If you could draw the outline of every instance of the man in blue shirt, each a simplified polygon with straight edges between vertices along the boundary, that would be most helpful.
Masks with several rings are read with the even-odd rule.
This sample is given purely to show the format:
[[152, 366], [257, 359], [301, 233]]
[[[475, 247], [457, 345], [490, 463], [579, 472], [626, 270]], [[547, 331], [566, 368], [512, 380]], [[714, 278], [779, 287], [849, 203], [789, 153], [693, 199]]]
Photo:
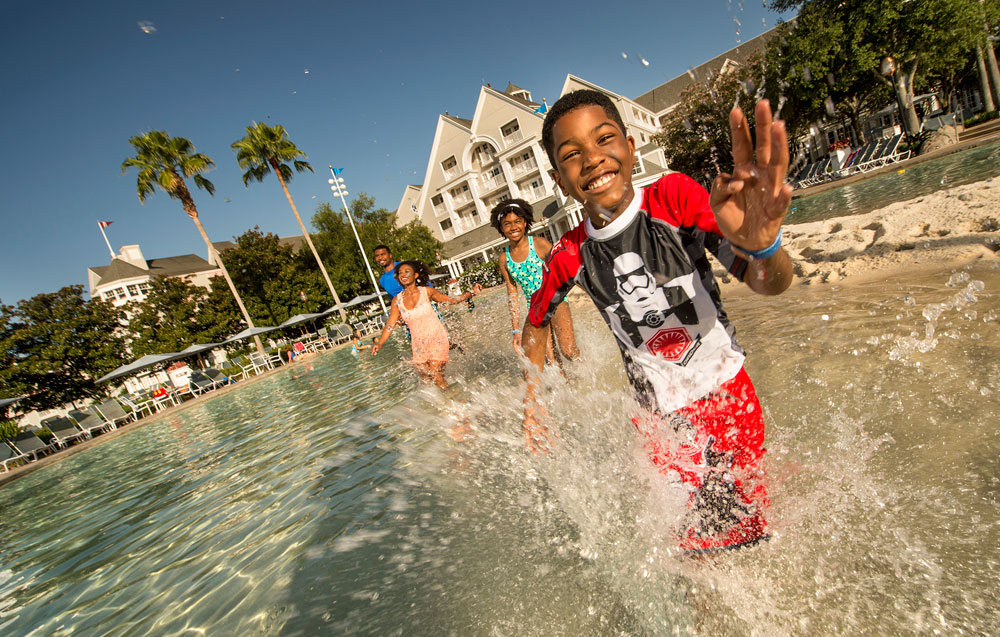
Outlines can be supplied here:
[[374, 248], [374, 256], [376, 264], [383, 268], [384, 272], [379, 279], [380, 286], [393, 298], [403, 290], [403, 286], [395, 279], [394, 273], [394, 269], [397, 264], [393, 258], [390, 248], [384, 244], [380, 244]]

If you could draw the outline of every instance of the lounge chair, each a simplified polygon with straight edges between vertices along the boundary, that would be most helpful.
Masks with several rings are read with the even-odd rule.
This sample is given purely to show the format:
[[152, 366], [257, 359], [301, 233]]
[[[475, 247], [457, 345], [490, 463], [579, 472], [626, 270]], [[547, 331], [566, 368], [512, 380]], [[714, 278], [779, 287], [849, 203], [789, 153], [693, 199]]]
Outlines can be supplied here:
[[77, 425], [91, 437], [96, 433], [101, 433], [112, 428], [112, 424], [106, 421], [94, 411], [89, 408], [85, 410], [73, 410], [68, 413], [68, 417], [75, 421]]
[[214, 368], [207, 368], [203, 370], [204, 374], [215, 382], [219, 386], [236, 383], [235, 379], [225, 375], [220, 371]]
[[252, 362], [246, 356], [242, 356], [235, 361], [232, 361], [234, 365], [240, 369], [243, 378], [247, 378], [258, 373]]
[[35, 433], [28, 431], [22, 431], [16, 436], [8, 441], [13, 448], [20, 454], [25, 455], [31, 455], [36, 461], [41, 453], [50, 453], [56, 450], [55, 443], [45, 444]]
[[130, 396], [122, 394], [117, 397], [118, 400], [131, 409], [131, 417], [133, 421], [137, 420], [144, 415], [152, 415], [153, 411], [158, 411], [158, 406], [150, 399], [137, 396]]
[[254, 368], [256, 373], [266, 370], [274, 369], [276, 365], [281, 365], [281, 359], [279, 355], [275, 354], [268, 354], [262, 355], [256, 352], [250, 354], [250, 360]]
[[197, 396], [217, 388], [217, 383], [201, 371], [199, 369], [191, 372], [189, 379], [189, 387], [193, 393]]
[[26, 455], [16, 451], [10, 446], [4, 442], [0, 441], [0, 466], [2, 466], [4, 472], [10, 471], [8, 464], [23, 460], [30, 461], [29, 457]]
[[118, 424], [127, 422], [129, 419], [129, 415], [115, 399], [111, 398], [96, 406], [97, 412], [107, 421], [111, 423], [113, 428], [117, 429]]
[[88, 432], [80, 429], [70, 418], [63, 416], [55, 416], [41, 421], [41, 425], [48, 429], [53, 435], [53, 439], [58, 447], [65, 448], [69, 446], [71, 442], [88, 438]]

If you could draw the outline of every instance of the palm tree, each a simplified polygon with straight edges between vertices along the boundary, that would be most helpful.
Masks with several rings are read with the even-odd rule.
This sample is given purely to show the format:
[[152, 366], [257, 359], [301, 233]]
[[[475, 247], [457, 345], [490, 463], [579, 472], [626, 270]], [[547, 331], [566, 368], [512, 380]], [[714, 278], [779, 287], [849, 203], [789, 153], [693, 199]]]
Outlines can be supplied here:
[[[158, 186], [172, 198], [180, 200], [185, 211], [193, 221], [207, 246], [209, 256], [213, 258], [220, 269], [248, 326], [254, 328], [253, 323], [221, 258], [211, 242], [200, 220], [196, 206], [184, 178], [191, 177], [198, 188], [214, 194], [214, 185], [200, 174], [214, 167], [214, 163], [208, 156], [196, 152], [190, 141], [181, 137], [172, 137], [164, 131], [153, 131], [129, 138], [129, 142], [134, 148], [136, 155], [123, 161], [121, 168], [124, 174], [129, 167], [138, 169], [137, 192], [140, 202], [144, 205], [148, 196], [152, 195]], [[263, 346], [258, 336], [254, 340], [259, 353], [264, 354]]]
[[[287, 162], [291, 162], [296, 172], [313, 171], [311, 165], [303, 159], [308, 157], [290, 141], [284, 128], [280, 124], [272, 127], [262, 122], [254, 123], [246, 128], [246, 136], [230, 145], [237, 153], [238, 165], [246, 171], [243, 175], [243, 182], [247, 188], [251, 180], [262, 182], [265, 177], [273, 171], [277, 177], [307, 243], [320, 269], [337, 306], [341, 305], [340, 300], [324, 265], [303, 222], [287, 186], [287, 182], [293, 178], [293, 171]], [[342, 321], [347, 323], [345, 311], [340, 307], [339, 312]]]

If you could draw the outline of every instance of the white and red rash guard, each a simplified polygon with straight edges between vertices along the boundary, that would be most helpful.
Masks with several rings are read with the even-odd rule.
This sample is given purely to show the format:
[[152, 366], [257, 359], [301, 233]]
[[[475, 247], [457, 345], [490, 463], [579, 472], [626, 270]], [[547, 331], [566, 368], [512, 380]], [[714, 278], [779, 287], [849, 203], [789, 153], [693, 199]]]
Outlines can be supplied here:
[[[737, 374], [744, 362], [744, 352], [736, 342], [706, 255], [708, 249], [736, 277], [741, 280], [747, 263], [733, 253], [729, 242], [722, 237], [709, 204], [707, 191], [689, 177], [675, 172], [636, 192], [628, 208], [607, 226], [596, 229], [588, 218], [554, 244], [546, 262], [542, 286], [531, 298], [529, 321], [537, 327], [548, 323], [555, 309], [574, 285], [580, 285], [594, 302], [616, 337], [630, 380], [642, 405], [664, 415], [703, 397]], [[638, 273], [623, 284], [622, 268]], [[635, 291], [634, 282], [649, 281], [648, 287]]]

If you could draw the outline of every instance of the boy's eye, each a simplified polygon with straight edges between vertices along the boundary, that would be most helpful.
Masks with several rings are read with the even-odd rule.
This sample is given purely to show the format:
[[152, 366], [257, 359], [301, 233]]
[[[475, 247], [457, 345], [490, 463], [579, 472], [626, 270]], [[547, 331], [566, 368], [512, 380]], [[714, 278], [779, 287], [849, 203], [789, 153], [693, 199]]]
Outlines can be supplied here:
[[562, 157], [562, 161], [565, 161], [579, 154], [578, 151], [570, 151]]
[[601, 136], [598, 143], [602, 143], [602, 144], [611, 139], [615, 136], [611, 134], [608, 134]]

